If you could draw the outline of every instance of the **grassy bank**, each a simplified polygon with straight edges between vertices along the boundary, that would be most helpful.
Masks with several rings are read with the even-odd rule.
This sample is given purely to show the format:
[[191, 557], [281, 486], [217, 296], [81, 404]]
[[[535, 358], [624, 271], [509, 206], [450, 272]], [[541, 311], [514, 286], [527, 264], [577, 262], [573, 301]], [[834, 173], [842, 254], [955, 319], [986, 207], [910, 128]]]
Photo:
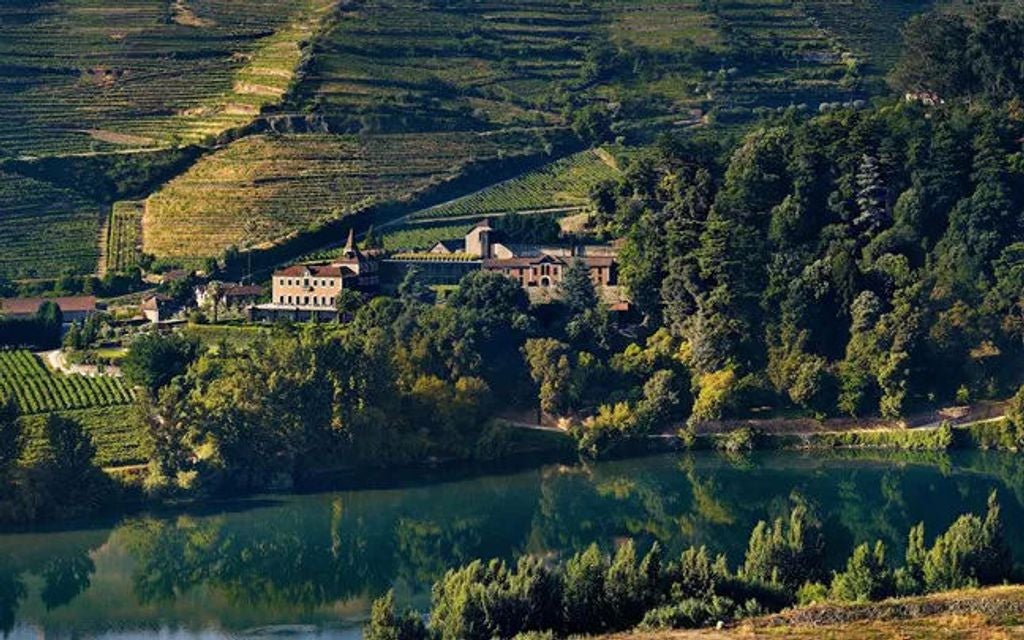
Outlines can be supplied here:
[[838, 640], [850, 640], [866, 638], [990, 638], [1019, 637], [1021, 621], [1024, 617], [1024, 587], [1013, 586], [961, 591], [911, 598], [890, 600], [878, 603], [851, 605], [815, 605], [797, 608], [775, 615], [751, 619], [729, 629], [712, 630], [640, 632], [605, 636], [608, 640], [657, 640], [703, 638], [828, 638]]
[[1017, 450], [1017, 438], [1010, 424], [1004, 418], [969, 424], [953, 426], [944, 425], [937, 428], [852, 430], [794, 434], [768, 434], [747, 427], [725, 434], [709, 434], [696, 436], [690, 444], [692, 449], [705, 450], [742, 451], [759, 449], [772, 450], [799, 449], [884, 449], [930, 451], [942, 451], [950, 449]]

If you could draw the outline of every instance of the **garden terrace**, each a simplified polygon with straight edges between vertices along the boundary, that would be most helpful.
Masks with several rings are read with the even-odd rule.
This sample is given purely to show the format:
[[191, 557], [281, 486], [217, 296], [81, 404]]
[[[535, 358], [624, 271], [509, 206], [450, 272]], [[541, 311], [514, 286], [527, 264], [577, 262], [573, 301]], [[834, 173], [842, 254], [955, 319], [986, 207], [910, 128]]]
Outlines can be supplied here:
[[411, 0], [368, 0], [357, 5], [343, 5], [336, 24], [317, 46], [317, 54], [299, 91], [299, 106], [319, 108], [324, 113], [349, 117], [351, 128], [387, 130], [420, 130], [477, 128], [516, 123], [534, 124], [558, 118], [547, 106], [547, 99], [556, 85], [578, 84], [584, 47], [602, 17], [582, 3], [566, 3], [555, 0], [521, 0], [511, 4], [494, 0], [420, 4]]
[[480, 216], [497, 213], [546, 210], [570, 210], [584, 207], [589, 203], [589, 191], [600, 182], [617, 178], [621, 174], [610, 155], [604, 150], [587, 150], [562, 159], [517, 177], [447, 203], [416, 212], [412, 218], [435, 218]]
[[25, 350], [0, 351], [0, 390], [12, 394], [22, 414], [33, 414], [67, 410], [126, 405], [132, 400], [130, 391], [122, 379], [108, 376], [87, 377], [82, 375], [57, 373], [47, 368], [38, 357]]
[[473, 225], [472, 223], [449, 225], [412, 226], [390, 230], [381, 237], [384, 249], [388, 251], [402, 251], [414, 253], [430, 249], [439, 241], [457, 238], [463, 238]]
[[143, 250], [160, 258], [190, 258], [219, 255], [228, 246], [250, 247], [276, 242], [292, 234], [382, 203], [406, 200], [457, 177], [475, 162], [508, 158], [542, 149], [544, 143], [539, 132], [491, 134], [455, 133], [342, 136], [311, 134], [247, 137], [203, 159], [148, 199], [143, 224]]
[[332, 4], [331, 0], [179, 0], [172, 2], [145, 0], [48, 0], [35, 2], [17, 1], [0, 3], [0, 75], [0, 150], [15, 155], [49, 155], [158, 147], [198, 140], [247, 123], [265, 106], [281, 100], [303, 59], [300, 43], [312, 38]]
[[98, 243], [100, 235], [100, 207], [69, 191], [58, 189], [46, 183], [17, 175], [0, 172], [0, 277], [10, 279], [53, 278], [65, 273], [88, 274], [95, 273], [99, 256]]

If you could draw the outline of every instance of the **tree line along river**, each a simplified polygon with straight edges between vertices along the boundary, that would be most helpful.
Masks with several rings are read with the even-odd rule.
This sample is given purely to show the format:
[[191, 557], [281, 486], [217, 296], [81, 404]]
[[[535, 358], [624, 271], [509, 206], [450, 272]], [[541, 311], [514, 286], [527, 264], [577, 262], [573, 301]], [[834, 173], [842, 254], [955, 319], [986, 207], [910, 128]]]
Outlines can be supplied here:
[[741, 561], [749, 533], [758, 520], [784, 515], [798, 494], [816, 505], [826, 533], [829, 562], [837, 568], [857, 543], [881, 538], [894, 558], [902, 557], [908, 528], [923, 520], [929, 540], [964, 512], [983, 513], [989, 491], [998, 490], [1009, 540], [1018, 558], [1024, 551], [1024, 460], [1011, 454], [978, 452], [946, 454], [871, 453], [795, 454], [790, 452], [731, 457], [708, 453], [662, 455], [582, 465], [555, 465], [491, 475], [445, 470], [388, 477], [388, 485], [305, 495], [276, 495], [204, 505], [190, 510], [128, 515], [116, 521], [81, 523], [60, 529], [0, 535], [0, 628], [19, 638], [72, 634], [111, 638], [136, 637], [214, 638], [296, 633], [327, 638], [358, 638], [372, 599], [393, 587], [400, 602], [428, 609], [431, 585], [447, 568], [473, 559], [537, 554], [554, 559], [598, 542], [608, 548], [629, 537], [644, 551], [656, 539], [672, 556], [693, 543], [727, 555], [733, 565]]

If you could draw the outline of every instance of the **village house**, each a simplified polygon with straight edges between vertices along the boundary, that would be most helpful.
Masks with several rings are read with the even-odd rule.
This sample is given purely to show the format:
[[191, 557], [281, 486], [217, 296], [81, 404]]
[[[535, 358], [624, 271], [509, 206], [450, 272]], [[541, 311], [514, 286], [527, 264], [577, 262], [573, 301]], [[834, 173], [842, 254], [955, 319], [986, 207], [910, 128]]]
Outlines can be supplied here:
[[148, 321], [155, 324], [166, 322], [172, 319], [183, 308], [172, 297], [164, 294], [154, 294], [143, 299], [140, 306], [141, 313]]
[[249, 306], [249, 315], [252, 320], [269, 320], [286, 319], [296, 321], [311, 320], [331, 320], [337, 317], [337, 301], [343, 290], [371, 291], [379, 285], [379, 262], [375, 255], [362, 252], [355, 245], [354, 234], [351, 230], [340, 258], [328, 264], [305, 264], [295, 265], [273, 272], [271, 303]]
[[53, 302], [61, 309], [63, 321], [65, 325], [84, 320], [100, 310], [95, 296], [70, 296], [66, 297], [44, 298], [12, 298], [0, 300], [0, 315], [12, 318], [29, 318], [34, 317], [44, 302]]
[[[220, 283], [220, 294], [217, 300], [218, 305], [227, 308], [241, 308], [258, 302], [265, 292], [264, 287], [257, 285], [247, 285], [236, 283]], [[195, 287], [195, 296], [196, 304], [201, 307], [212, 305], [214, 301], [213, 297], [215, 289], [208, 284]]]

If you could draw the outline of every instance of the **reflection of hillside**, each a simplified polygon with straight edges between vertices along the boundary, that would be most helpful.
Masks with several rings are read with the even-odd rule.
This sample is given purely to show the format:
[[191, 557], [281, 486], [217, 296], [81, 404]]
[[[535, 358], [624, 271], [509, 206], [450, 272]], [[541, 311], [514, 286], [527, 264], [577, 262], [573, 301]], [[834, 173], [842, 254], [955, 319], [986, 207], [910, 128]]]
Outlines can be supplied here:
[[[921, 519], [932, 536], [964, 511], [981, 511], [990, 488], [999, 486], [1008, 531], [1024, 531], [1024, 461], [1007, 454], [952, 455], [939, 462], [904, 456], [844, 453], [834, 457], [752, 454], [743, 463], [703, 454], [611, 461], [580, 467], [560, 466], [496, 477], [463, 479], [424, 487], [284, 497], [215, 513], [131, 518], [112, 530], [71, 531], [0, 537], [0, 618], [0, 626], [17, 618], [47, 631], [100, 632], [116, 623], [120, 629], [149, 628], [158, 623], [195, 631], [211, 628], [238, 630], [273, 624], [336, 624], [364, 617], [371, 599], [394, 586], [401, 600], [423, 607], [429, 602], [429, 585], [449, 567], [475, 558], [510, 557], [524, 552], [558, 558], [597, 541], [609, 547], [624, 538], [633, 538], [642, 550], [657, 539], [672, 557], [691, 544], [704, 545], [738, 563], [755, 522], [783, 513], [795, 493], [818, 505], [834, 563], [844, 558], [853, 544], [880, 537], [899, 556], [909, 527]], [[1024, 547], [1018, 534], [1010, 542]]]

